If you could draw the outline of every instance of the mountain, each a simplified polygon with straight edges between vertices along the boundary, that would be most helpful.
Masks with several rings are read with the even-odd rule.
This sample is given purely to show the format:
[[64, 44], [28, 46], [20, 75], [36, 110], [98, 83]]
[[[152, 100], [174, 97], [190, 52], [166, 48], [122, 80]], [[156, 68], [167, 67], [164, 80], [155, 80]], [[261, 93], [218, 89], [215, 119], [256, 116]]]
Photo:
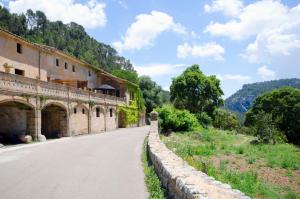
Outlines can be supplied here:
[[32, 10], [28, 10], [25, 14], [12, 14], [4, 7], [0, 7], [0, 27], [7, 30], [32, 42], [46, 45], [54, 47], [67, 53], [83, 60], [95, 66], [103, 69], [109, 72], [120, 69], [135, 72], [133, 67], [129, 60], [123, 57], [118, 55], [115, 49], [108, 45], [97, 41], [88, 35], [83, 27], [73, 22], [64, 25], [61, 21], [50, 22], [43, 12], [38, 11], [34, 12]]
[[284, 79], [268, 81], [249, 84], [245, 84], [242, 88], [225, 100], [225, 107], [231, 111], [238, 113], [239, 115], [243, 114], [248, 110], [250, 109], [255, 98], [264, 93], [278, 88], [287, 86], [291, 87], [298, 88], [300, 89], [300, 79], [294, 78], [290, 79]]

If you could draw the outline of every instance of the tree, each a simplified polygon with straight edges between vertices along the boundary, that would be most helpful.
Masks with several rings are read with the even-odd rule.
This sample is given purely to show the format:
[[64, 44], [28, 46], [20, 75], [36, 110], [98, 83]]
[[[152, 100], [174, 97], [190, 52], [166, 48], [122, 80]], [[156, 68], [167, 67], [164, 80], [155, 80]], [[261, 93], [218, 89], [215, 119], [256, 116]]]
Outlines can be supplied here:
[[135, 84], [138, 84], [139, 82], [139, 80], [138, 75], [136, 71], [131, 71], [120, 69], [116, 69], [112, 71], [112, 74], [123, 79], [125, 79]]
[[151, 79], [149, 76], [141, 76], [139, 79], [139, 85], [143, 95], [143, 97], [145, 101], [146, 111], [148, 113], [150, 113], [154, 108], [162, 106], [164, 103], [168, 102], [168, 97], [167, 92], [162, 90], [162, 88], [153, 81]]
[[174, 104], [176, 108], [182, 109], [186, 109], [193, 113], [198, 113], [207, 112], [211, 116], [215, 108], [223, 104], [223, 101], [221, 97], [224, 94], [220, 87], [220, 81], [214, 76], [205, 76], [200, 69], [198, 65], [193, 65], [188, 68], [179, 76], [173, 79], [170, 89], [171, 93], [171, 100]]
[[246, 113], [245, 122], [245, 126], [254, 126], [259, 120], [258, 116], [262, 111], [272, 115], [272, 121], [274, 121], [274, 125], [281, 131], [285, 134], [288, 141], [292, 143], [300, 145], [300, 89], [293, 88], [289, 87], [278, 89], [266, 93], [260, 96], [255, 100], [252, 108]]

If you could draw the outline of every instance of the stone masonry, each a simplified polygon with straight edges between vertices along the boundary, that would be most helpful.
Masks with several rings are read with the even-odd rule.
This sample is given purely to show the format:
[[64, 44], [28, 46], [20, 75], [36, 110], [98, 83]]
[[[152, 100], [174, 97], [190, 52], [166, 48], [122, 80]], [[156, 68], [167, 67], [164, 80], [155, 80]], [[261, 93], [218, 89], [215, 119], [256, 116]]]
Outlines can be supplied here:
[[167, 148], [163, 142], [159, 138], [158, 128], [157, 113], [153, 112], [151, 114], [151, 126], [148, 141], [148, 151], [150, 159], [153, 164], [156, 171], [164, 187], [167, 188], [169, 197], [176, 199], [251, 199], [240, 191], [235, 189], [232, 189], [230, 185], [221, 183], [213, 178], [200, 171], [198, 171], [194, 168], [188, 165], [184, 160], [179, 157], [173, 152]]

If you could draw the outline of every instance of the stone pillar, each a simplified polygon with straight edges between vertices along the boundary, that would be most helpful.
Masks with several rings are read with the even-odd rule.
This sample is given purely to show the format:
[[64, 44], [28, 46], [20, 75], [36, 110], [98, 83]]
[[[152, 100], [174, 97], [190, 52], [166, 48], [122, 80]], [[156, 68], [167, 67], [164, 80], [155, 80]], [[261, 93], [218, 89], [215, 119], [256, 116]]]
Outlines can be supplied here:
[[105, 104], [104, 106], [104, 131], [107, 131], [107, 108], [108, 108]]
[[93, 115], [92, 111], [92, 107], [93, 106], [89, 105], [88, 118], [88, 134], [89, 134], [93, 133], [91, 131], [91, 127], [92, 123], [91, 125], [92, 117], [92, 113]]
[[157, 121], [158, 119], [158, 113], [154, 111], [153, 110], [150, 114], [150, 117], [151, 121]]
[[68, 129], [68, 122], [69, 118], [68, 117], [68, 113], [64, 111], [60, 111], [59, 117], [60, 117], [61, 126], [61, 130], [60, 128], [62, 136], [65, 137], [69, 136]]

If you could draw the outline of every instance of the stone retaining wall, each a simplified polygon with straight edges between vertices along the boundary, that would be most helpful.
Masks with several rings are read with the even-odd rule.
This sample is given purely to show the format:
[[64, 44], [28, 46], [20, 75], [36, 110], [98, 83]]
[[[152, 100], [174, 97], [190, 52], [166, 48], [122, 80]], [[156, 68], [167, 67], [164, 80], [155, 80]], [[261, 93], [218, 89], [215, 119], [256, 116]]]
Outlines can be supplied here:
[[[151, 127], [148, 140], [148, 150], [149, 156], [160, 179], [164, 187], [166, 187], [168, 191], [168, 197], [176, 199], [251, 199], [243, 193], [236, 189], [232, 189], [230, 185], [221, 183], [222, 182], [217, 181], [212, 177], [207, 176], [204, 172], [198, 171], [194, 168], [190, 166], [183, 160], [165, 146], [165, 144], [160, 140], [158, 132], [158, 121], [151, 121]], [[152, 119], [156, 117], [153, 115]]]

